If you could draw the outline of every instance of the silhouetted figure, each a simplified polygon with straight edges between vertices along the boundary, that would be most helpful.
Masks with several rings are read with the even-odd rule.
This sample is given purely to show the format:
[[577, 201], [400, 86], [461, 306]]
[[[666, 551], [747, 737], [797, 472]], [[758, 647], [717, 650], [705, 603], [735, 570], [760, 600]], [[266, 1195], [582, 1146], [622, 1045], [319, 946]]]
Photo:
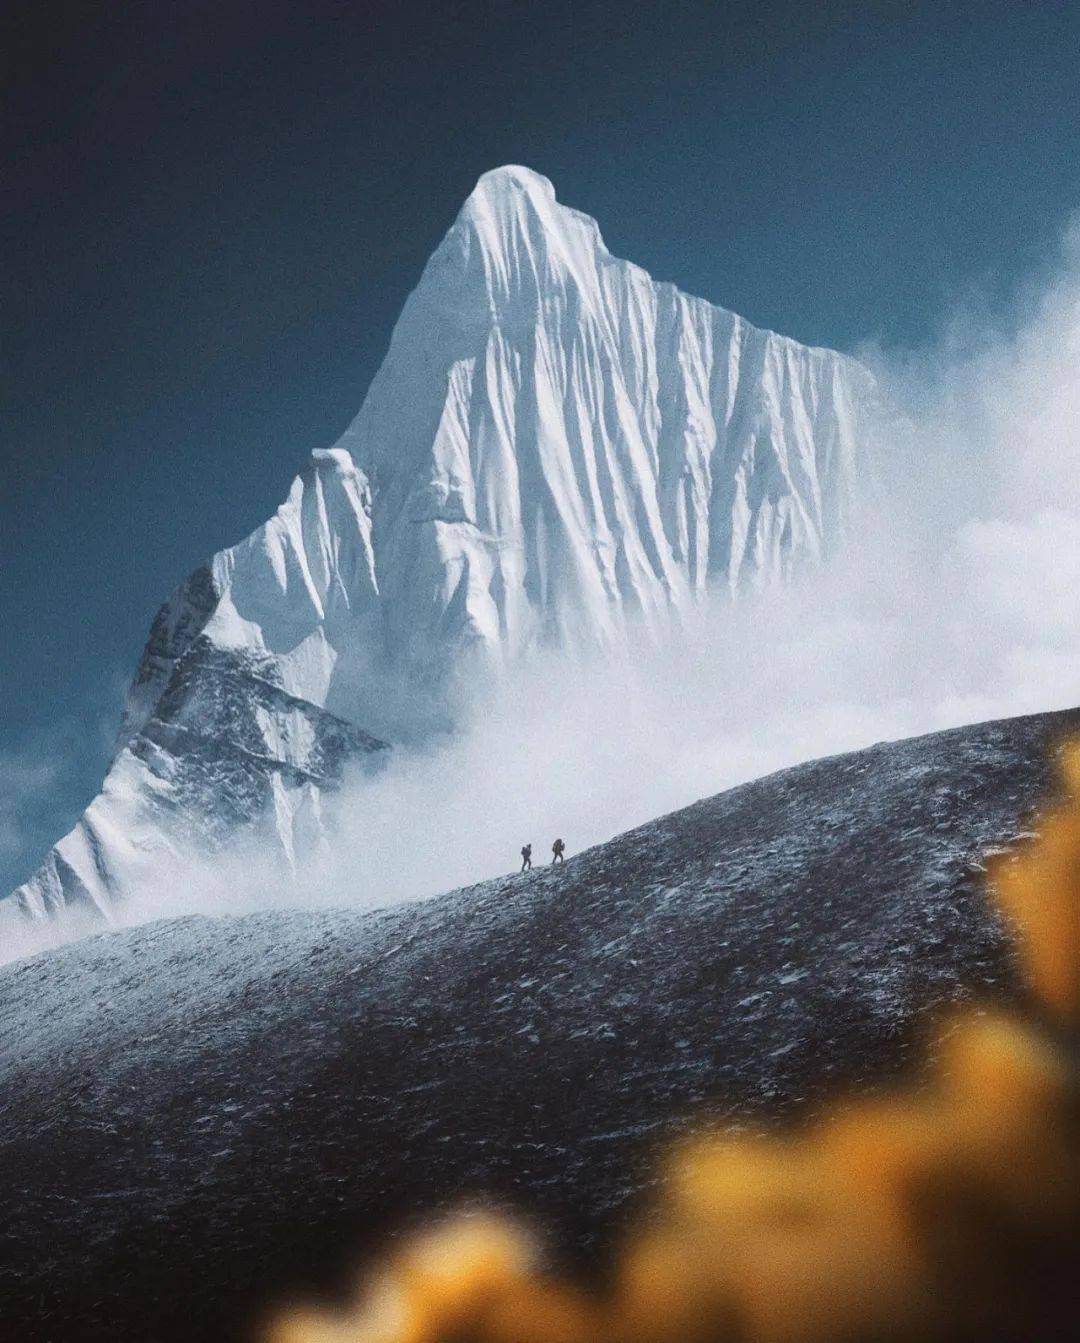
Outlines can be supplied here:
[[521, 872], [532, 869], [532, 861], [531, 854], [532, 848], [531, 844], [527, 844], [521, 848], [522, 864]]
[[565, 846], [564, 842], [561, 838], [557, 838], [552, 845], [552, 854], [553, 852], [552, 864], [561, 863], [565, 864]]

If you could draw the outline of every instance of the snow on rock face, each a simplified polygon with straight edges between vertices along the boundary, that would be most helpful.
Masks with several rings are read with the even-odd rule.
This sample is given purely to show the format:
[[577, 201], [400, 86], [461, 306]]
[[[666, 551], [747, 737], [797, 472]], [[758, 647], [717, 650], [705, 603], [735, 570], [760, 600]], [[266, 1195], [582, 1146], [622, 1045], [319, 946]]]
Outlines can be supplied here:
[[726, 589], [784, 578], [799, 559], [817, 559], [841, 536], [854, 503], [859, 456], [870, 434], [874, 391], [870, 375], [851, 359], [756, 330], [732, 314], [652, 280], [642, 269], [610, 256], [592, 219], [558, 204], [548, 180], [513, 166], [485, 174], [431, 261], [399, 320], [387, 357], [343, 443], [376, 486], [375, 551], [393, 660], [424, 664], [445, 659], [448, 636], [512, 656], [539, 638], [563, 644], [608, 644], [622, 636], [628, 614], [659, 631], [666, 617], [712, 586]]
[[506, 167], [483, 175], [409, 297], [361, 411], [335, 448], [314, 454], [273, 519], [189, 577], [158, 613], [130, 695], [114, 760], [100, 795], [15, 899], [35, 917], [75, 902], [104, 911], [174, 854], [218, 844], [245, 830], [268, 834], [290, 864], [321, 837], [321, 795], [347, 759], [376, 752], [387, 738], [417, 737], [445, 718], [446, 691], [479, 665], [495, 674], [542, 644], [577, 651], [615, 648], [630, 636], [662, 639], [667, 623], [710, 592], [783, 581], [798, 564], [821, 559], [843, 536], [870, 464], [877, 403], [873, 379], [855, 360], [767, 333], [610, 255], [594, 220], [557, 202], [551, 182], [523, 167]]
[[160, 881], [187, 858], [211, 854], [226, 842], [246, 837], [276, 846], [284, 863], [293, 868], [325, 840], [321, 794], [336, 783], [346, 762], [381, 752], [385, 743], [324, 707], [336, 659], [334, 637], [343, 627], [360, 628], [374, 598], [367, 487], [345, 452], [316, 453], [274, 518], [241, 544], [219, 554], [177, 590], [157, 615], [126, 707], [115, 757], [100, 792], [71, 832], [54, 847], [37, 873], [13, 894], [17, 906], [36, 919], [70, 907], [107, 917], [117, 898]]

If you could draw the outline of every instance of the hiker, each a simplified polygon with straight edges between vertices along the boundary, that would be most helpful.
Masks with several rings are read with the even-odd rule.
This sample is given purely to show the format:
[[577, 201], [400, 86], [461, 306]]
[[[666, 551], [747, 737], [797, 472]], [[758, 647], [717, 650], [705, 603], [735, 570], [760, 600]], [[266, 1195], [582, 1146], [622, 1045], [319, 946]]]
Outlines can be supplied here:
[[564, 842], [561, 838], [557, 838], [552, 845], [552, 850], [553, 856], [552, 861], [552, 865], [559, 863], [565, 863], [565, 846]]
[[522, 862], [522, 866], [521, 871], [531, 870], [532, 866], [531, 852], [532, 848], [531, 843], [523, 846], [521, 850]]

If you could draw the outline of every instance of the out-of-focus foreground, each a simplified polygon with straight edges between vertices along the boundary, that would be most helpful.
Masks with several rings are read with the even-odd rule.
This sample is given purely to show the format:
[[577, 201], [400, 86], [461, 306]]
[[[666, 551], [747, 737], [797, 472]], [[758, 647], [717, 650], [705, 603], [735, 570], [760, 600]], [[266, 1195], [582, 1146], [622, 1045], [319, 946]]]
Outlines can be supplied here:
[[568, 864], [379, 910], [282, 910], [237, 917], [171, 919], [93, 937], [0, 967], [0, 1333], [31, 1343], [248, 1343], [272, 1302], [333, 1301], [407, 1228], [430, 1225], [477, 1192], [544, 1232], [561, 1272], [600, 1281], [656, 1191], [659, 1157], [686, 1133], [801, 1125], [831, 1099], [899, 1086], [925, 1060], [928, 1028], [973, 1002], [1013, 1011], [1023, 991], [1013, 946], [985, 895], [985, 857], [1033, 833], [1056, 791], [1057, 746], [1080, 735], [1080, 711], [1001, 720], [813, 762], [717, 795], [580, 853], [570, 830]]
[[1080, 1241], [1080, 1129], [1077, 1101], [1077, 1035], [1080, 1024], [1080, 744], [1063, 755], [1067, 797], [1027, 849], [998, 860], [990, 888], [1014, 928], [1032, 996], [1025, 1009], [970, 1009], [942, 1023], [931, 1070], [916, 1087], [836, 1105], [799, 1133], [698, 1137], [673, 1153], [655, 1213], [626, 1243], [604, 1291], [586, 1292], [547, 1276], [530, 1236], [493, 1215], [468, 1214], [414, 1237], [374, 1273], [351, 1311], [293, 1310], [269, 1326], [270, 1343], [694, 1343], [707, 1340], [758, 1341], [978, 1339], [983, 1343], [1058, 1337], [1074, 1313], [1076, 1249]]

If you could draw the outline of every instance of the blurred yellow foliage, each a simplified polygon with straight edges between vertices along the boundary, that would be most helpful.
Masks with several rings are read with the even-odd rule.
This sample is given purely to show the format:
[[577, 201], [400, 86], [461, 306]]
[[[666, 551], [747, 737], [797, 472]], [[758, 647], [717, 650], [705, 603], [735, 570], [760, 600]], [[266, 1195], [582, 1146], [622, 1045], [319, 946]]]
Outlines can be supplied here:
[[266, 1343], [858, 1343], [894, 1339], [999, 1342], [1071, 1335], [1076, 1258], [1080, 1245], [1080, 1126], [1077, 1119], [1077, 1028], [1080, 1023], [1080, 746], [1065, 752], [1066, 802], [1042, 824], [1039, 839], [996, 864], [991, 889], [1012, 924], [1034, 999], [1027, 1015], [970, 1011], [942, 1024], [930, 1079], [912, 1091], [837, 1104], [796, 1136], [699, 1136], [671, 1153], [655, 1212], [625, 1244], [607, 1289], [590, 1296], [547, 1278], [531, 1239], [506, 1219], [467, 1214], [416, 1237], [392, 1257], [351, 1310], [292, 1312], [271, 1325]]

